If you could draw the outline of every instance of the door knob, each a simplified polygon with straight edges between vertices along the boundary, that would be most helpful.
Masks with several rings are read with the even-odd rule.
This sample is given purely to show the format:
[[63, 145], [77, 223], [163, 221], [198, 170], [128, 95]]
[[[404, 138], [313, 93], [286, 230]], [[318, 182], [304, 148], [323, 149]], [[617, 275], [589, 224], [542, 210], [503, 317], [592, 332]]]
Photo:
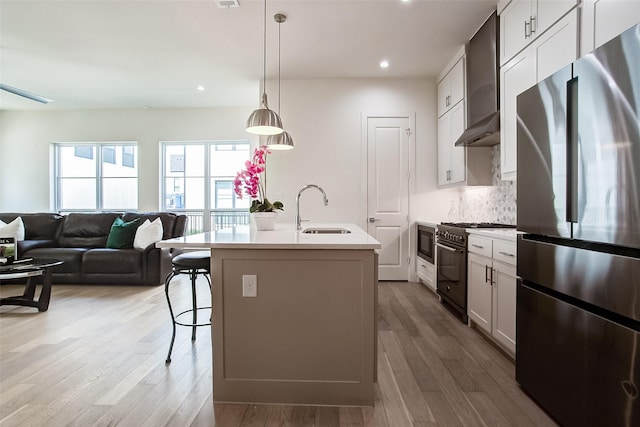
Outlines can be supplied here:
[[373, 223], [377, 221], [379, 221], [379, 219], [378, 218], [370, 217], [369, 217], [368, 221], [370, 222], [368, 223]]

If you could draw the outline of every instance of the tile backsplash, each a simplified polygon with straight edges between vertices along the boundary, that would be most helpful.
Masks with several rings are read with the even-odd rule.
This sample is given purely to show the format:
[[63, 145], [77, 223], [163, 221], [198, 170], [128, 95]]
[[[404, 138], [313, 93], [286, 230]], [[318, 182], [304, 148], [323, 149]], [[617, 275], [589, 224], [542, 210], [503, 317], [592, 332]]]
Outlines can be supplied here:
[[451, 200], [451, 204], [448, 214], [448, 221], [481, 222], [494, 222], [510, 224], [516, 224], [516, 181], [502, 181], [500, 174], [500, 145], [495, 145], [492, 151], [492, 187], [464, 187], [458, 189], [458, 197]]

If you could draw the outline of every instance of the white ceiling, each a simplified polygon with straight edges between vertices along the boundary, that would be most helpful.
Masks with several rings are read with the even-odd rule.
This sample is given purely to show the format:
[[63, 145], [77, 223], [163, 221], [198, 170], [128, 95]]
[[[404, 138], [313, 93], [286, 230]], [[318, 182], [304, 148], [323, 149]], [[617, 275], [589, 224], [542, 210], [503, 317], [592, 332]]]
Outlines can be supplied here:
[[[44, 105], [0, 90], [0, 109], [55, 109], [220, 107], [258, 105], [258, 83], [262, 77], [264, 1], [260, 0], [239, 0], [240, 8], [219, 9], [214, 0], [43, 0], [0, 0], [0, 82], [54, 99], [53, 103]], [[281, 56], [282, 78], [434, 78], [464, 42], [468, 40], [496, 6], [497, 0], [311, 0], [269, 0], [267, 4], [267, 79], [277, 78], [277, 45], [278, 25], [272, 16], [279, 11], [289, 18], [281, 27]], [[381, 70], [378, 65], [383, 58], [390, 62], [389, 69]], [[207, 89], [202, 92], [195, 90], [200, 84]], [[268, 93], [277, 90], [268, 86]]]

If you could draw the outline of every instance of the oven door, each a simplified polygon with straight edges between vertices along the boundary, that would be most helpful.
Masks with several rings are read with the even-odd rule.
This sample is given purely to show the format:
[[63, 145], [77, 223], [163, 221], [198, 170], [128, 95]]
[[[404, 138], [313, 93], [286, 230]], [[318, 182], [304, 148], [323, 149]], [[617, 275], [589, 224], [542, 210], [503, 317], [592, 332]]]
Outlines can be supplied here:
[[435, 228], [426, 226], [418, 225], [417, 230], [417, 256], [434, 265], [435, 245]]
[[466, 302], [467, 298], [466, 279], [466, 249], [454, 247], [437, 242], [437, 292], [448, 302], [452, 304], [462, 313], [466, 316]]

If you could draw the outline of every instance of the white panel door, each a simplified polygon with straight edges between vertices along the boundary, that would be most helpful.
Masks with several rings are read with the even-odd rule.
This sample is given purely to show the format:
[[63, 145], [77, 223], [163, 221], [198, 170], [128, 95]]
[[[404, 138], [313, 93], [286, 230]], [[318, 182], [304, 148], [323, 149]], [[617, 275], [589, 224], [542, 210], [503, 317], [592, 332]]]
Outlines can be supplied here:
[[409, 133], [410, 121], [408, 117], [367, 117], [367, 211], [368, 233], [378, 240], [382, 245], [379, 255], [379, 280], [408, 280], [409, 274], [409, 215], [408, 196], [409, 164]]

